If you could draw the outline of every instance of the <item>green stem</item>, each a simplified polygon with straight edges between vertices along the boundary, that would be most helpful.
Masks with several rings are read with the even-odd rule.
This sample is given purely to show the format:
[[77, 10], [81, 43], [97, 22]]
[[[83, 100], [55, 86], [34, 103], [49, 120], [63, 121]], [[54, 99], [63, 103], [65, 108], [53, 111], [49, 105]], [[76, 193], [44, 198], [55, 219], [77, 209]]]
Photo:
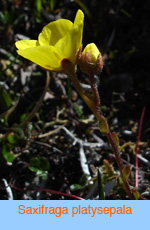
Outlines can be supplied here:
[[[92, 89], [93, 95], [88, 96], [84, 91], [81, 86], [76, 75], [75, 70], [72, 70], [67, 72], [68, 76], [69, 75], [73, 82], [76, 89], [85, 102], [91, 110], [95, 115], [98, 121], [100, 121], [102, 115], [101, 114], [98, 106], [97, 105], [97, 97], [98, 91], [96, 90], [95, 92], [95, 87], [92, 87], [92, 84], [94, 84], [94, 81], [91, 79], [94, 79], [94, 76], [90, 76], [90, 81]], [[126, 192], [131, 200], [135, 200], [135, 198], [133, 194], [129, 185], [128, 181], [125, 181], [123, 177], [122, 172], [124, 168], [123, 161], [122, 161], [120, 153], [115, 143], [111, 131], [110, 133], [110, 129], [108, 129], [108, 133], [106, 135], [109, 142], [115, 155], [116, 160], [119, 168], [124, 186], [124, 188]], [[96, 97], [96, 101], [95, 99]]]
[[70, 77], [72, 81], [73, 82], [76, 89], [82, 98], [94, 114], [96, 117], [99, 122], [101, 116], [98, 106], [95, 106], [95, 103], [93, 97], [92, 99], [92, 95], [88, 95], [82, 88], [79, 82], [75, 72], [73, 71], [71, 72], [66, 73], [70, 76]]

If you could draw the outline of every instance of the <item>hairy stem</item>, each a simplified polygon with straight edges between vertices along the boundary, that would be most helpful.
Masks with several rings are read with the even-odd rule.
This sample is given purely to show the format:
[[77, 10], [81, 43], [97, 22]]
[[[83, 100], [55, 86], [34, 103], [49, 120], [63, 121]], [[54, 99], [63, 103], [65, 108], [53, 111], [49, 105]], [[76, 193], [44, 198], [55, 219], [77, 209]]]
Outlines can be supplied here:
[[[99, 96], [96, 86], [94, 83], [94, 74], [92, 77], [92, 74], [89, 74], [90, 78], [90, 82], [93, 94], [93, 98], [91, 94], [91, 96], [86, 95], [80, 84], [76, 75], [75, 71], [70, 71], [66, 73], [70, 76], [70, 77], [72, 80], [76, 89], [85, 102], [91, 110], [95, 115], [98, 121], [100, 121], [102, 116], [99, 109], [98, 104], [100, 103]], [[117, 146], [116, 145], [111, 132], [110, 133], [110, 129], [108, 129], [108, 131], [106, 134], [108, 140], [110, 144], [115, 155], [116, 160], [120, 171], [124, 187], [125, 190], [131, 200], [135, 200], [135, 198], [130, 188], [128, 180], [124, 180], [123, 173], [124, 165], [119, 151]]]
[[124, 168], [123, 162], [119, 151], [115, 143], [111, 132], [110, 133], [110, 129], [109, 131], [106, 135], [109, 142], [115, 155], [116, 160], [121, 174], [124, 185], [124, 188], [126, 192], [130, 198], [130, 199], [134, 200], [135, 198], [130, 188], [128, 181], [125, 181], [122, 175], [122, 172]]
[[98, 92], [97, 87], [94, 81], [94, 74], [91, 74], [89, 75], [91, 88], [94, 96], [95, 104], [98, 106], [100, 106], [100, 97]]
[[78, 80], [75, 72], [68, 72], [67, 74], [69, 75], [72, 81], [73, 82], [76, 89], [82, 98], [94, 114], [99, 122], [100, 118], [101, 115], [98, 107], [99, 106], [95, 106], [95, 101], [93, 97], [94, 96], [90, 94], [90, 95], [85, 92], [82, 88]]

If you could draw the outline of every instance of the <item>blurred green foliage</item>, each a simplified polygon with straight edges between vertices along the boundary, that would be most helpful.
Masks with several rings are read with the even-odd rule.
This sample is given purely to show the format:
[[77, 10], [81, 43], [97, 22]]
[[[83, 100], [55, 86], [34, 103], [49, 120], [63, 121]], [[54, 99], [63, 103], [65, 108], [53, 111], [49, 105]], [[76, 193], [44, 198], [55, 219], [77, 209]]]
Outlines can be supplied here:
[[32, 166], [28, 166], [30, 167], [28, 168], [36, 174], [36, 176], [42, 177], [43, 180], [46, 180], [48, 175], [47, 174], [48, 170], [50, 169], [50, 165], [48, 161], [45, 157], [41, 157], [37, 158], [38, 157], [34, 157], [30, 159], [30, 165]]

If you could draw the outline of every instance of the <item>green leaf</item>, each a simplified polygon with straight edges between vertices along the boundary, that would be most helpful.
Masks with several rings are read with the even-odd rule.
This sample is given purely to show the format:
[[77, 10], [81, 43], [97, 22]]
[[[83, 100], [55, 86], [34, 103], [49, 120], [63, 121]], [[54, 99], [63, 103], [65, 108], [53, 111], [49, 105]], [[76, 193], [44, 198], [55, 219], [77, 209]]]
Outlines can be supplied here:
[[79, 184], [72, 184], [70, 187], [71, 191], [74, 192], [82, 189], [86, 186], [83, 186]]
[[139, 192], [135, 189], [132, 189], [132, 192], [136, 200], [138, 200], [140, 196]]
[[108, 124], [104, 116], [101, 116], [99, 123], [99, 128], [102, 134], [103, 133], [105, 134], [109, 132]]
[[84, 119], [84, 115], [82, 110], [80, 108], [76, 102], [75, 104], [74, 102], [73, 107], [79, 118], [79, 119], [83, 120]]
[[88, 180], [88, 175], [84, 174], [83, 174], [80, 179], [80, 185], [85, 186], [87, 184]]
[[112, 133], [114, 141], [118, 149], [119, 149], [119, 139], [116, 133], [114, 132]]
[[5, 144], [2, 149], [2, 154], [3, 156], [7, 163], [8, 162], [14, 162], [12, 161], [16, 158], [15, 157], [11, 152], [10, 154], [10, 150]]
[[122, 171], [122, 173], [123, 181], [127, 181], [128, 178], [130, 174], [130, 165], [126, 165]]
[[25, 113], [21, 115], [20, 118], [20, 123], [21, 123], [27, 118], [27, 114]]
[[37, 168], [30, 166], [29, 169], [34, 172], [35, 172], [36, 176], [42, 177], [43, 180], [46, 180], [48, 176], [47, 174], [48, 173], [42, 170], [40, 170]]
[[99, 194], [99, 200], [105, 200], [104, 187], [103, 186], [101, 174], [100, 170], [98, 168], [98, 180]]
[[47, 176], [47, 172], [50, 168], [50, 165], [48, 161], [45, 157], [34, 157], [32, 158], [31, 158], [30, 162], [31, 166], [28, 168], [32, 171], [36, 173], [36, 176], [38, 176], [42, 177], [43, 180], [46, 180], [48, 175]]
[[48, 176], [46, 172], [45, 172], [41, 175], [42, 179], [43, 180], [47, 180]]
[[40, 161], [38, 157], [34, 157], [30, 159], [30, 164], [34, 167], [39, 168], [40, 166]]
[[32, 157], [34, 158], [31, 158], [30, 163], [32, 166], [40, 170], [47, 171], [50, 169], [50, 165], [48, 161], [45, 157], [38, 157], [40, 158], [36, 157]]
[[0, 107], [1, 113], [2, 113], [9, 109], [12, 104], [12, 100], [10, 96], [7, 91], [0, 89]]
[[72, 184], [70, 187], [70, 188], [72, 192], [83, 189], [83, 187], [84, 189], [87, 184], [88, 180], [88, 175], [84, 174], [83, 174], [80, 179], [79, 184]]
[[6, 138], [7, 143], [8, 141], [7, 146], [9, 145], [10, 148], [15, 147], [18, 143], [20, 138], [21, 137], [16, 134], [12, 132], [8, 134]]
[[48, 171], [50, 169], [50, 165], [48, 161], [45, 157], [41, 157], [39, 158], [40, 162], [40, 168], [45, 171]]
[[123, 181], [121, 177], [118, 177], [118, 179], [119, 185], [123, 187]]

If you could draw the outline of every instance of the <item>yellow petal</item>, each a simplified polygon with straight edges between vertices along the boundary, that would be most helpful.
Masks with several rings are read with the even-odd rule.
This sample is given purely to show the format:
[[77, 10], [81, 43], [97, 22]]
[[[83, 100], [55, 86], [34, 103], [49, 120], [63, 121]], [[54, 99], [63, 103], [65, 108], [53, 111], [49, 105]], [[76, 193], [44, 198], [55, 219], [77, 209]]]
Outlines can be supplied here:
[[38, 38], [39, 45], [44, 46], [46, 46], [50, 44], [51, 32], [50, 28], [49, 30], [48, 27], [49, 23], [48, 25], [44, 27], [42, 31], [39, 35]]
[[64, 19], [59, 19], [59, 20], [52, 22], [45, 26], [40, 34], [38, 38], [40, 45], [50, 45], [54, 46], [58, 40], [65, 36], [68, 31], [70, 31], [73, 26], [73, 23], [71, 21]]
[[100, 53], [100, 52], [97, 47], [94, 43], [91, 43], [87, 45], [84, 49], [82, 55], [84, 56], [87, 52], [88, 54], [88, 62], [93, 63], [91, 64], [96, 65], [98, 56]]
[[65, 58], [71, 61], [74, 66], [76, 64], [77, 54], [79, 49], [81, 45], [82, 39], [83, 29], [83, 25], [82, 23], [76, 26], [72, 26], [74, 27], [61, 39], [56, 43], [55, 47], [59, 50], [59, 54], [61, 55], [61, 59]]
[[35, 47], [37, 46], [37, 42], [39, 41], [36, 40], [20, 40], [22, 41], [17, 41], [15, 44], [18, 49], [20, 50], [24, 50], [28, 48]]
[[76, 16], [74, 22], [75, 27], [76, 25], [83, 24], [84, 19], [84, 15], [82, 11], [80, 10], [78, 10], [76, 14]]
[[56, 49], [52, 46], [36, 46], [38, 47], [30, 48], [29, 48], [25, 50], [17, 50], [18, 54], [27, 59], [48, 70], [57, 71], [61, 71], [61, 60], [59, 54]]

